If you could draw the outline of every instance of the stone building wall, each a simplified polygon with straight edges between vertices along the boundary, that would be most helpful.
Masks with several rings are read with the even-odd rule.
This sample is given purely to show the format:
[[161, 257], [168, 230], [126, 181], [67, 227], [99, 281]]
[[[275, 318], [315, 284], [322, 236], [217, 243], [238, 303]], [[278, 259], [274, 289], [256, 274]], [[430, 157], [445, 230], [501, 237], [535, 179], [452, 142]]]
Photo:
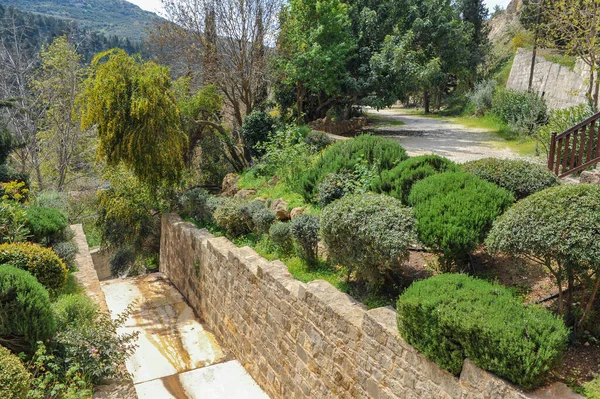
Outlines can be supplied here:
[[[586, 95], [588, 87], [588, 82], [589, 70], [582, 61], [578, 61], [575, 67], [572, 71], [567, 67], [548, 61], [542, 56], [538, 55], [536, 59], [533, 82], [532, 86], [534, 91], [545, 98], [550, 109], [560, 109], [587, 103], [587, 99]], [[508, 81], [506, 87], [518, 90], [524, 91], [528, 90], [529, 78], [530, 74], [532, 51], [519, 48], [516, 53]]]
[[239, 248], [223, 237], [215, 238], [207, 231], [197, 229], [193, 224], [182, 222], [177, 215], [164, 215], [162, 221], [160, 268], [185, 297], [234, 357], [239, 360], [249, 373], [272, 399], [370, 398], [379, 399], [397, 398], [401, 399], [450, 398], [473, 399], [493, 398], [520, 399], [542, 396], [524, 394], [519, 389], [466, 361], [459, 379], [455, 377], [424, 357], [402, 339], [397, 331], [395, 311], [389, 307], [369, 310], [325, 281], [315, 281], [305, 284], [294, 279], [280, 261], [269, 262], [247, 247]]

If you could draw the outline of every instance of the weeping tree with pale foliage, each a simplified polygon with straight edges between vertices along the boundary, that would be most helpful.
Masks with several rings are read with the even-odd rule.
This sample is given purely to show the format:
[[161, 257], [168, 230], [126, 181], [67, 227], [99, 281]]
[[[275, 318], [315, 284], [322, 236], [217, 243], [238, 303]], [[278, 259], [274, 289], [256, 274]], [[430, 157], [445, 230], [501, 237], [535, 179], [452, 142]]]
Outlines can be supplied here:
[[81, 112], [81, 130], [95, 127], [99, 138], [98, 156], [111, 168], [123, 163], [141, 182], [155, 184], [159, 182], [174, 183], [179, 180], [184, 169], [183, 155], [186, 149], [187, 139], [181, 128], [181, 116], [173, 91], [168, 68], [149, 62], [144, 62], [138, 57], [128, 55], [121, 49], [113, 49], [97, 55], [92, 62], [90, 75], [84, 83], [83, 94], [79, 97]]

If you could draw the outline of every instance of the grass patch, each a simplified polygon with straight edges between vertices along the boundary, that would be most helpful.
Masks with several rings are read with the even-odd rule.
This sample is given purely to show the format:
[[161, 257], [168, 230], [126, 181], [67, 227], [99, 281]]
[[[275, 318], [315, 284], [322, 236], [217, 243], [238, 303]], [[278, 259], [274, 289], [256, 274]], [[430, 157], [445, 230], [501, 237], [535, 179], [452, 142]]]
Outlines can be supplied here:
[[509, 59], [507, 60], [494, 76], [494, 78], [497, 82], [499, 87], [506, 87], [510, 74], [514, 60], [514, 55]]
[[406, 124], [403, 121], [391, 119], [388, 118], [377, 114], [372, 114], [368, 114], [369, 123], [375, 126], [375, 127], [396, 126], [401, 126]]

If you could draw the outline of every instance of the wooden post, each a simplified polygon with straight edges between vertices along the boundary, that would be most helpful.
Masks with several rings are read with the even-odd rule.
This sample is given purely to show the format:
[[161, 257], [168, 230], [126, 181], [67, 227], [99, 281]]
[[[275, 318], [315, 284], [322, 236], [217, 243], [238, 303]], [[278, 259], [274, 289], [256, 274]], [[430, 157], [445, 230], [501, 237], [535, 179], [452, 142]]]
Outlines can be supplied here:
[[553, 132], [551, 136], [550, 151], [549, 150], [548, 165], [548, 169], [552, 171], [553, 170], [555, 154], [556, 144], [556, 137], [557, 133]]

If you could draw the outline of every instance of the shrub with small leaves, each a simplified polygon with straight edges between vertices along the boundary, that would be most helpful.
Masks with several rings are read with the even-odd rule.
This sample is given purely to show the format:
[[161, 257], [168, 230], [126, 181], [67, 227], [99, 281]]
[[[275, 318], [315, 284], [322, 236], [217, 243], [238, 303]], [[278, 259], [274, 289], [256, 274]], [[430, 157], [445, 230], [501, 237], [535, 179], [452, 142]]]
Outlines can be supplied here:
[[249, 230], [257, 234], [264, 234], [268, 232], [270, 227], [275, 220], [275, 214], [267, 208], [264, 202], [258, 201], [251, 201], [244, 204], [240, 207], [240, 213]]
[[51, 249], [37, 246], [30, 243], [14, 243], [10, 244], [0, 244], [0, 264], [8, 264], [31, 273], [41, 284], [50, 289], [59, 289], [63, 287], [66, 282], [68, 270], [64, 263]]
[[545, 100], [534, 92], [522, 91], [511, 89], [504, 89], [496, 92], [493, 99], [493, 105], [492, 112], [499, 117], [502, 122], [508, 125], [512, 132], [518, 135], [525, 136], [535, 136], [540, 127], [548, 122], [548, 112]]
[[25, 241], [30, 234], [30, 230], [27, 227], [27, 220], [25, 212], [21, 205], [12, 201], [0, 201], [0, 243], [12, 243]]
[[314, 215], [306, 214], [302, 214], [290, 221], [291, 234], [298, 246], [299, 253], [298, 255], [310, 265], [316, 265], [318, 262], [318, 246], [320, 223], [319, 217]]
[[112, 276], [119, 277], [125, 275], [128, 269], [133, 265], [137, 258], [137, 254], [134, 248], [130, 246], [124, 246], [117, 249], [113, 254], [109, 262], [111, 273]]
[[240, 132], [253, 156], [262, 156], [264, 153], [264, 149], [257, 144], [268, 141], [269, 137], [277, 128], [277, 120], [266, 112], [259, 111], [255, 111], [245, 117], [241, 127]]
[[44, 287], [29, 273], [12, 266], [0, 264], [0, 339], [4, 345], [16, 353], [23, 351], [28, 352], [32, 349], [37, 341], [44, 341], [54, 335], [56, 328], [56, 324], [48, 293]]
[[183, 193], [180, 199], [182, 217], [190, 217], [201, 223], [208, 223], [213, 221], [213, 213], [217, 205], [217, 204], [213, 199], [214, 197], [205, 190], [201, 188], [194, 188]]
[[340, 172], [327, 175], [318, 185], [318, 202], [321, 207], [325, 207], [330, 203], [356, 191], [359, 185], [359, 181], [354, 173], [349, 171], [340, 171]]
[[250, 232], [250, 231], [240, 211], [243, 204], [241, 201], [229, 198], [223, 198], [220, 204], [217, 206], [213, 215], [215, 222], [218, 226], [224, 229], [229, 235], [236, 237]]
[[27, 226], [36, 242], [50, 243], [54, 242], [61, 233], [68, 225], [68, 219], [62, 212], [57, 209], [32, 206], [26, 209], [27, 222]]
[[270, 227], [269, 232], [269, 236], [271, 240], [283, 253], [287, 253], [291, 252], [293, 245], [290, 223], [276, 222]]
[[562, 321], [546, 309], [535, 306], [526, 306], [506, 288], [461, 274], [444, 274], [413, 283], [397, 300], [397, 314], [398, 328], [403, 338], [431, 360], [456, 375], [460, 373], [464, 359], [468, 358], [481, 367], [528, 390], [544, 381], [544, 377], [560, 360], [567, 343], [569, 332]]
[[72, 241], [63, 241], [52, 244], [52, 249], [57, 255], [65, 264], [70, 271], [74, 271], [76, 269], [75, 258], [78, 252], [78, 248], [76, 244]]
[[497, 84], [495, 80], [484, 80], [476, 83], [474, 89], [467, 94], [470, 103], [474, 105], [476, 111], [476, 115], [481, 116], [483, 115], [492, 108], [494, 92]]
[[418, 182], [413, 186], [408, 202], [413, 206], [418, 223], [417, 228], [420, 240], [434, 251], [441, 255], [440, 264], [442, 271], [450, 271], [453, 267], [464, 268], [468, 263], [470, 253], [482, 243], [495, 218], [502, 214], [513, 202], [513, 197], [508, 191], [493, 184], [466, 173], [458, 172], [449, 172], [431, 176]]
[[19, 358], [4, 347], [0, 346], [0, 397], [4, 399], [25, 399], [28, 393], [31, 376]]
[[309, 147], [313, 153], [318, 153], [335, 142], [327, 133], [319, 131], [312, 131], [305, 137], [304, 141]]
[[400, 201], [385, 195], [375, 194], [351, 195], [334, 202], [324, 209], [321, 218], [321, 236], [328, 249], [330, 258], [336, 262], [348, 268], [350, 272], [355, 272], [357, 280], [368, 282], [372, 288], [377, 288], [386, 280], [392, 284], [395, 280], [391, 275], [400, 271], [403, 264], [408, 260], [410, 244], [416, 240], [415, 228], [416, 222], [412, 210], [402, 205]]
[[435, 155], [422, 155], [405, 160], [392, 169], [384, 171], [372, 181], [372, 189], [374, 192], [387, 194], [402, 201], [402, 203], [407, 204], [409, 195], [413, 185], [418, 181], [435, 174], [457, 170], [457, 165], [448, 159]]
[[463, 171], [495, 184], [512, 192], [517, 200], [524, 198], [534, 193], [560, 184], [560, 180], [551, 172], [543, 166], [534, 164], [523, 160], [516, 160], [488, 158], [468, 162], [462, 165]]
[[84, 294], [70, 294], [59, 297], [52, 305], [52, 306], [57, 324], [57, 328], [59, 331], [63, 331], [68, 327], [93, 322], [97, 317], [99, 310], [98, 306], [91, 298]]

